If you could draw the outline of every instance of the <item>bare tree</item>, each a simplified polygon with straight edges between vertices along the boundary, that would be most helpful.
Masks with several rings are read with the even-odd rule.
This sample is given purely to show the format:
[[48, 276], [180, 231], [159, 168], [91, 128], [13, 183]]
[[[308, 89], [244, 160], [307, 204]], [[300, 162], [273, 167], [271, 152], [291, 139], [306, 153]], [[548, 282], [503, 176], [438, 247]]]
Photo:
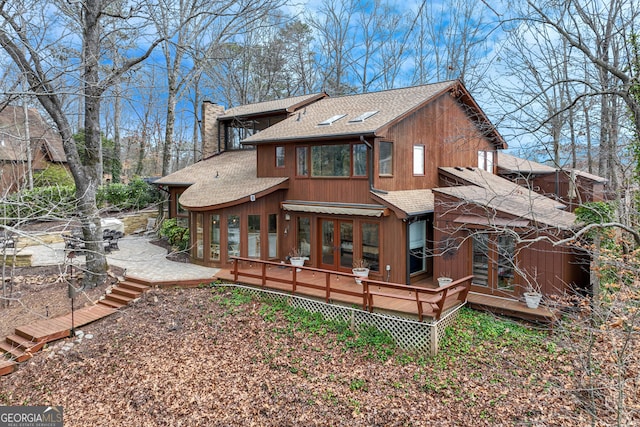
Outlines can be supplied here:
[[[62, 139], [68, 163], [75, 181], [84, 237], [88, 249], [85, 282], [86, 286], [94, 286], [104, 279], [107, 266], [102, 243], [102, 229], [96, 202], [96, 190], [102, 178], [100, 116], [100, 106], [102, 95], [124, 73], [147, 58], [161, 40], [152, 41], [141, 55], [128, 59], [125, 63], [101, 76], [99, 64], [103, 54], [103, 24], [105, 20], [112, 19], [128, 25], [141, 20], [134, 20], [133, 12], [137, 10], [134, 5], [124, 14], [117, 8], [118, 4], [103, 0], [91, 0], [81, 3], [46, 3], [46, 7], [37, 0], [14, 2], [0, 1], [0, 45], [27, 78], [31, 91], [55, 123]], [[85, 155], [81, 156], [73, 138], [72, 126], [67, 115], [61, 94], [71, 74], [76, 77], [76, 91], [83, 95], [84, 107]], [[71, 32], [59, 27], [61, 21], [82, 29], [79, 40], [74, 38]], [[69, 44], [78, 46], [77, 52], [66, 48]], [[50, 54], [61, 61], [59, 65], [51, 61]], [[49, 24], [55, 20], [59, 22], [55, 27]], [[61, 55], [57, 48], [68, 55]], [[45, 39], [48, 44], [43, 46]]]

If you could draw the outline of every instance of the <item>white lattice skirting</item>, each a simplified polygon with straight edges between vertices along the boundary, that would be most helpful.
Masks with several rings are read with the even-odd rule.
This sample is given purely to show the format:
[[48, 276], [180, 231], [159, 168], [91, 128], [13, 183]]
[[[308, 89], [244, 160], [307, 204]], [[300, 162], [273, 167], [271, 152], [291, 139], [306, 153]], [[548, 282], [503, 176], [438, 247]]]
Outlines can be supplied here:
[[373, 326], [390, 334], [398, 347], [408, 350], [425, 351], [434, 357], [438, 352], [440, 339], [443, 335], [446, 327], [453, 324], [458, 311], [463, 304], [452, 308], [444, 313], [438, 321], [426, 322], [420, 322], [402, 317], [385, 314], [373, 313], [356, 308], [340, 305], [327, 303], [318, 300], [271, 290], [258, 289], [254, 287], [224, 283], [215, 286], [233, 287], [240, 288], [251, 294], [261, 297], [265, 296], [279, 302], [284, 302], [293, 307], [300, 308], [310, 312], [319, 313], [323, 315], [325, 319], [347, 322], [353, 326], [358, 327], [362, 325]]

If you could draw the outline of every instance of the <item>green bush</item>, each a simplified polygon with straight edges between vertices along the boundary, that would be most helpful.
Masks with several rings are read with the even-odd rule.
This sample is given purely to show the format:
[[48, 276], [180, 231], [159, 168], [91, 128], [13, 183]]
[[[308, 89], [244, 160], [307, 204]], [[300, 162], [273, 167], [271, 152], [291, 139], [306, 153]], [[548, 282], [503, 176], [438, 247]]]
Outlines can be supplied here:
[[177, 248], [182, 251], [186, 250], [189, 246], [189, 231], [187, 228], [179, 226], [176, 218], [172, 218], [164, 220], [162, 224], [159, 232], [161, 236], [167, 238], [168, 242], [173, 246]]
[[55, 164], [51, 164], [45, 169], [33, 174], [34, 187], [68, 186], [74, 186], [75, 184], [71, 173], [63, 166]]
[[48, 186], [46, 187], [37, 187], [32, 190], [26, 190], [9, 195], [2, 203], [2, 215], [9, 219], [22, 220], [36, 219], [43, 220], [50, 220], [62, 218], [67, 218], [74, 215], [78, 211], [75, 193], [75, 187], [71, 186]]
[[117, 209], [141, 209], [162, 200], [162, 196], [158, 189], [138, 177], [127, 184], [115, 183], [104, 185], [99, 188], [96, 196], [98, 205], [102, 207], [107, 206]]

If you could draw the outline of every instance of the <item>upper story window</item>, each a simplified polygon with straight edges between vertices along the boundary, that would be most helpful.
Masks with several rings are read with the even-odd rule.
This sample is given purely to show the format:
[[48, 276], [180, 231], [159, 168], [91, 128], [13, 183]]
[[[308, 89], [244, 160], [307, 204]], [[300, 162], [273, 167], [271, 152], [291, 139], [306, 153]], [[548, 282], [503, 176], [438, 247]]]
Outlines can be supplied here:
[[358, 177], [363, 177], [367, 176], [367, 148], [365, 144], [354, 144], [352, 153], [353, 163], [353, 176]]
[[275, 147], [275, 151], [276, 167], [279, 168], [284, 168], [285, 166], [285, 147], [283, 146], [277, 146]]
[[393, 143], [389, 142], [379, 142], [379, 175], [384, 176], [391, 176], [393, 173]]
[[413, 175], [425, 175], [425, 145], [415, 145], [413, 148]]
[[350, 144], [340, 144], [338, 145], [324, 145], [311, 147], [311, 176], [318, 177], [346, 177], [350, 176], [351, 163], [350, 158]]
[[367, 177], [367, 149], [365, 144], [336, 144], [334, 145], [321, 145], [309, 147], [297, 147], [296, 154], [297, 158], [296, 163], [296, 176], [326, 177]]
[[296, 176], [309, 176], [309, 147], [305, 146], [296, 147]]
[[494, 151], [484, 151], [480, 150], [478, 153], [478, 168], [489, 172], [493, 173], [494, 159]]

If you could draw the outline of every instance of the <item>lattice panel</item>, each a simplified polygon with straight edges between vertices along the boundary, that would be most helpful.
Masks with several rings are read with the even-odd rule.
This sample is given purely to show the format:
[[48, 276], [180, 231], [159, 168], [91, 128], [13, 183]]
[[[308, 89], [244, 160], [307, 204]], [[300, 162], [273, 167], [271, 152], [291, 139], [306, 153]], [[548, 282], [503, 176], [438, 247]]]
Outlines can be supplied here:
[[[373, 326], [380, 330], [388, 332], [400, 348], [409, 350], [430, 351], [433, 339], [438, 339], [443, 336], [445, 328], [454, 322], [459, 307], [454, 308], [443, 315], [440, 321], [433, 323], [419, 322], [395, 316], [373, 313], [350, 307], [325, 303], [325, 302], [279, 292], [232, 284], [222, 284], [216, 286], [231, 286], [240, 288], [257, 297], [265, 297], [280, 302], [285, 302], [294, 307], [303, 309], [307, 311], [320, 313], [326, 319], [337, 321], [343, 321], [358, 327], [362, 325]], [[437, 349], [437, 345], [432, 347]]]

